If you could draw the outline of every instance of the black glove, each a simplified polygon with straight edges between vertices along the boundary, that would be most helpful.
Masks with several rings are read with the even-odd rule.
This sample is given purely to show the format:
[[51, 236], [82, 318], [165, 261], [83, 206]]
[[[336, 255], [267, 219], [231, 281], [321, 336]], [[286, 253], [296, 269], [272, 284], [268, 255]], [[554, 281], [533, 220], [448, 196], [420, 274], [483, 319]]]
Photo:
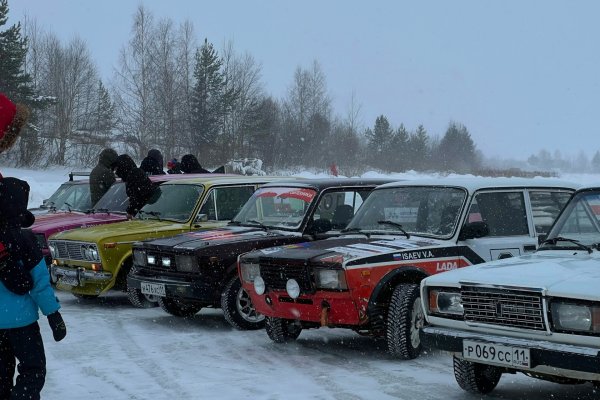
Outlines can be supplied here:
[[47, 316], [50, 327], [52, 329], [54, 340], [58, 342], [65, 338], [67, 333], [66, 326], [62, 317], [60, 313], [57, 311]]

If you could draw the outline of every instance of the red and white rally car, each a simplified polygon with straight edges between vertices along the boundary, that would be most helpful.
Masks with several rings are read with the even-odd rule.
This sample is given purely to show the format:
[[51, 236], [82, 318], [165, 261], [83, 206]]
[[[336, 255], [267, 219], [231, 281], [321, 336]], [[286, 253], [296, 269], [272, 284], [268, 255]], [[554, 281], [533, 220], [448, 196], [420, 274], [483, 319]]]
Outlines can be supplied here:
[[390, 353], [405, 359], [417, 357], [421, 349], [419, 330], [424, 321], [418, 285], [425, 277], [449, 270], [496, 259], [517, 256], [537, 250], [537, 235], [545, 234], [573, 191], [574, 184], [548, 179], [476, 178], [410, 181], [386, 184], [376, 188], [359, 210], [340, 237], [319, 241], [257, 250], [240, 256], [239, 271], [243, 284], [258, 312], [266, 316], [266, 330], [272, 341], [283, 342], [296, 339], [302, 329], [326, 326], [350, 328], [360, 333], [385, 337]]

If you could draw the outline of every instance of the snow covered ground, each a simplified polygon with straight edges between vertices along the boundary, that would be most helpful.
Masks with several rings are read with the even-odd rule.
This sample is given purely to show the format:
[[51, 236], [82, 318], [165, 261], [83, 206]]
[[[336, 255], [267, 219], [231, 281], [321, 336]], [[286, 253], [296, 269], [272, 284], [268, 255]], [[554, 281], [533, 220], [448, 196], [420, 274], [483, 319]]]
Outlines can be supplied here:
[[[94, 300], [78, 300], [65, 292], [58, 292], [68, 330], [67, 338], [58, 344], [54, 342], [45, 318], [40, 319], [48, 362], [48, 377], [41, 398], [50, 399], [177, 399], [399, 399], [480, 399], [462, 392], [454, 381], [450, 355], [434, 352], [412, 361], [397, 361], [388, 357], [381, 343], [346, 330], [326, 329], [304, 331], [296, 342], [282, 345], [271, 342], [264, 331], [242, 332], [234, 330], [225, 322], [220, 310], [203, 310], [192, 319], [182, 319], [168, 315], [160, 309], [134, 309], [123, 294], [117, 293]], [[591, 385], [565, 386], [539, 381], [520, 375], [505, 375], [489, 399], [567, 400], [599, 398]], [[0, 167], [3, 176], [17, 176], [30, 182], [31, 190], [30, 206], [36, 206], [68, 178], [68, 170], [30, 171]], [[599, 175], [569, 175], [562, 178], [585, 184], [600, 183]], [[399, 179], [413, 179], [425, 175], [410, 172], [396, 175]], [[307, 172], [299, 174], [308, 177], [315, 176]], [[367, 173], [370, 178], [381, 174]]]

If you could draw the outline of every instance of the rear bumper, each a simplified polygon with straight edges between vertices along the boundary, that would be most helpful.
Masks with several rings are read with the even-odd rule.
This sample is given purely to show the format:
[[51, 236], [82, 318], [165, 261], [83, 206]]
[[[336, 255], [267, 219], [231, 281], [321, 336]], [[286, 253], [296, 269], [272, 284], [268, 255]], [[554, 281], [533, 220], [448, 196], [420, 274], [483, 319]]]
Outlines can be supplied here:
[[166, 297], [178, 298], [205, 303], [214, 303], [220, 300], [220, 290], [213, 285], [198, 281], [188, 282], [162, 277], [152, 277], [132, 274], [127, 277], [127, 287], [141, 290], [142, 283], [148, 283], [158, 285], [164, 285]]
[[421, 340], [423, 345], [454, 353], [457, 357], [462, 357], [463, 345], [463, 340], [470, 340], [485, 343], [491, 343], [509, 346], [529, 348], [531, 357], [531, 368], [514, 368], [523, 371], [586, 380], [600, 380], [600, 349], [574, 345], [557, 343], [541, 340], [513, 338], [505, 336], [485, 334], [463, 331], [455, 329], [435, 327], [428, 326], [421, 329]]

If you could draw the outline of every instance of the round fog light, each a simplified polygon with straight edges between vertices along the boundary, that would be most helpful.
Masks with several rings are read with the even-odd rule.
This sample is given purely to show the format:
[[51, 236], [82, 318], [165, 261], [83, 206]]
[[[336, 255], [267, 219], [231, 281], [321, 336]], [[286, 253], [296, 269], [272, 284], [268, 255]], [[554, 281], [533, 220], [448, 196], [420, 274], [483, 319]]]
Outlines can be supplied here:
[[259, 295], [261, 295], [265, 293], [266, 287], [265, 283], [262, 277], [258, 276], [253, 280], [255, 292]]
[[293, 279], [291, 279], [287, 281], [286, 286], [286, 290], [288, 294], [291, 298], [296, 299], [299, 297], [300, 293], [300, 289], [299, 285], [297, 281]]

